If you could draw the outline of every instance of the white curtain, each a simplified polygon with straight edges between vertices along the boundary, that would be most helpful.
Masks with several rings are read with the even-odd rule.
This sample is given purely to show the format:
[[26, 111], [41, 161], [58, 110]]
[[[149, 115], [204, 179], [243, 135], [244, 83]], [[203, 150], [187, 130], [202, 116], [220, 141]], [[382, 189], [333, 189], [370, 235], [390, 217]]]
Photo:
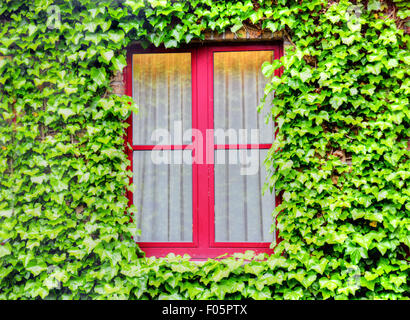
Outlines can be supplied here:
[[[157, 151], [133, 151], [133, 180], [136, 187], [133, 200], [138, 210], [138, 225], [141, 230], [141, 235], [137, 240], [143, 242], [192, 242], [192, 166], [183, 162], [183, 156], [190, 156], [183, 153], [192, 152], [188, 150]], [[158, 129], [167, 130], [174, 141], [160, 141], [163, 145], [189, 143], [191, 141], [182, 141], [183, 131], [192, 127], [192, 121], [191, 57], [190, 53], [171, 53], [167, 54], [133, 54], [133, 97], [139, 107], [139, 113], [133, 116], [133, 145], [156, 145], [159, 141], [150, 140], [154, 130]], [[172, 157], [173, 161], [160, 164], [154, 163], [153, 158], [163, 157]], [[180, 124], [182, 130], [174, 131], [174, 123]]]
[[[139, 108], [139, 113], [133, 116], [133, 145], [157, 145], [156, 141], [151, 140], [152, 132], [156, 129], [163, 129], [168, 130], [174, 139], [170, 144], [189, 144], [190, 140], [182, 142], [182, 132], [192, 127], [192, 96], [191, 73], [191, 53], [166, 53], [162, 54], [133, 54], [133, 77], [132, 88], [133, 96]], [[177, 130], [175, 137], [174, 125], [182, 124], [182, 130]]]
[[[239, 141], [236, 143], [245, 144], [254, 143], [250, 139], [250, 129], [259, 129], [259, 143], [272, 143], [274, 134], [272, 120], [266, 126], [264, 117], [270, 111], [266, 108], [259, 114], [256, 109], [264, 95], [264, 88], [268, 81], [263, 75], [261, 71], [262, 63], [266, 61], [273, 62], [273, 51], [241, 51], [239, 52], [218, 52], [214, 53], [214, 128], [226, 130], [230, 128], [236, 130], [243, 129], [247, 129], [247, 137], [246, 141]], [[228, 140], [223, 144], [231, 144], [236, 142], [229, 142]]]
[[[143, 242], [181, 242], [192, 241], [192, 166], [182, 161], [183, 153], [190, 153], [190, 150], [162, 150], [164, 151], [155, 150], [153, 151], [134, 151], [133, 165], [134, 181], [136, 188], [134, 195], [134, 203], [138, 209], [138, 226], [141, 230], [141, 235], [137, 240]], [[157, 157], [165, 158], [174, 157], [170, 163], [154, 164], [153, 159]]]
[[[269, 231], [273, 221], [271, 215], [275, 205], [275, 196], [267, 191], [262, 197], [262, 188], [267, 175], [263, 162], [267, 153], [267, 149], [251, 150], [229, 150], [215, 150], [215, 159], [225, 157], [227, 164], [215, 163], [215, 242], [272, 242], [274, 235]], [[252, 161], [258, 161], [259, 169], [257, 172], [249, 175], [241, 175], [241, 168], [246, 166], [238, 161], [245, 151]]]
[[[267, 176], [263, 162], [267, 153], [266, 149], [258, 151], [252, 150], [215, 150], [215, 242], [269, 242], [273, 240], [273, 234], [269, 232], [273, 222], [271, 214], [275, 206], [275, 196], [268, 192], [262, 197], [262, 188]], [[264, 119], [267, 109], [258, 115], [257, 108], [264, 93], [264, 88], [267, 82], [261, 71], [262, 63], [266, 61], [272, 62], [273, 56], [273, 51], [244, 51], [240, 52], [218, 52], [214, 54], [214, 129], [235, 129], [236, 133], [240, 129], [247, 129], [247, 138], [242, 140], [237, 133], [238, 141], [218, 141], [214, 143], [227, 144], [250, 144], [255, 142], [250, 139], [251, 135], [250, 129], [258, 129], [260, 139], [258, 143], [272, 143], [274, 136], [274, 128], [271, 120], [267, 125]], [[254, 166], [256, 161], [260, 170], [251, 170], [246, 174], [241, 174], [241, 169], [247, 166], [239, 161], [242, 156], [247, 156]], [[225, 165], [220, 160], [225, 158]]]

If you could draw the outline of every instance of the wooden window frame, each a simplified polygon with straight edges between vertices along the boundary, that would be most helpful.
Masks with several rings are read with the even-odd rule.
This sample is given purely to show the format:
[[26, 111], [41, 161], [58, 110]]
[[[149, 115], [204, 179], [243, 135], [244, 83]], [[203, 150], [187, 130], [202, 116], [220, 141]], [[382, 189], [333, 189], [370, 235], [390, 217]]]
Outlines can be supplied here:
[[[127, 65], [124, 70], [125, 93], [132, 98], [132, 54], [157, 53], [166, 53], [187, 52], [191, 53], [192, 106], [192, 128], [200, 131], [203, 138], [202, 145], [204, 157], [210, 152], [213, 160], [214, 150], [245, 149], [269, 149], [272, 144], [260, 144], [214, 145], [214, 135], [207, 136], [207, 130], [214, 128], [213, 81], [213, 58], [215, 52], [260, 51], [272, 50], [274, 54], [273, 59], [279, 59], [283, 54], [283, 46], [281, 42], [271, 42], [220, 44], [202, 45], [198, 44], [176, 49], [165, 49], [153, 48], [143, 49], [138, 46], [131, 46], [127, 52]], [[209, 164], [205, 161], [198, 163], [192, 163], [192, 242], [137, 242], [147, 256], [163, 257], [172, 252], [176, 255], [189, 254], [193, 260], [204, 260], [217, 257], [226, 254], [232, 254], [252, 250], [256, 253], [274, 253], [270, 246], [271, 242], [215, 242], [214, 205], [215, 200], [214, 195], [215, 186], [214, 173], [214, 164]], [[133, 151], [158, 149], [158, 145], [134, 145], [132, 130], [132, 115], [126, 120], [130, 125], [127, 129], [126, 142], [133, 148], [127, 152], [131, 164], [129, 170], [133, 168]], [[193, 138], [191, 144], [161, 146], [165, 150], [176, 150], [195, 149], [197, 141]], [[133, 195], [128, 190], [129, 205], [133, 204]], [[280, 197], [275, 196], [276, 206], [281, 202]], [[275, 75], [280, 76], [283, 70], [275, 70]], [[131, 176], [130, 183], [134, 180]]]

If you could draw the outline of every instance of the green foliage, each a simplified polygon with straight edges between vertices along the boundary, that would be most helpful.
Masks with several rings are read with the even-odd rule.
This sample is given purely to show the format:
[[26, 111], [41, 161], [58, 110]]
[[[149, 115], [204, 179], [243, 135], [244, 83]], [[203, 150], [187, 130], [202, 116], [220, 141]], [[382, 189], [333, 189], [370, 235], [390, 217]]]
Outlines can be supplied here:
[[[314, 295], [321, 298], [334, 297], [395, 298], [408, 296], [408, 254], [410, 222], [409, 216], [410, 190], [408, 185], [409, 173], [409, 83], [408, 79], [410, 56], [407, 46], [408, 36], [381, 13], [374, 13], [382, 8], [380, 1], [369, 1], [368, 8], [356, 4], [356, 13], [349, 1], [342, 1], [327, 6], [326, 11], [319, 15], [311, 14], [312, 20], [293, 28], [292, 45], [282, 60], [283, 76], [272, 80], [270, 90], [275, 90], [275, 98], [270, 109], [280, 128], [267, 160], [270, 171], [269, 187], [282, 191], [284, 201], [276, 210], [279, 232], [283, 240], [275, 249], [280, 252], [285, 251], [288, 260], [297, 263], [298, 268], [308, 271], [312, 269], [311, 257], [320, 258], [324, 268], [314, 270], [321, 274], [310, 287], [318, 285], [321, 290]], [[344, 274], [352, 265], [359, 272], [361, 284], [356, 289], [346, 284]], [[265, 64], [263, 69], [269, 77], [278, 66]], [[382, 266], [389, 265], [388, 269], [378, 273]], [[392, 284], [397, 277], [402, 280]]]
[[[221, 1], [201, 0], [49, 1], [43, 0], [1, 2], [0, 54], [7, 57], [0, 59], [0, 242], [0, 299], [243, 299], [342, 299], [353, 298], [408, 299], [408, 263], [405, 249], [409, 247], [409, 116], [409, 38], [385, 12], [389, 6], [381, 1], [369, 1], [368, 7], [343, 0], [338, 3], [324, 1], [263, 0]], [[282, 240], [272, 256], [253, 257], [252, 253], [197, 264], [184, 257], [170, 256], [166, 259], [144, 258], [133, 240], [135, 208], [129, 208], [125, 193], [130, 175], [123, 137], [127, 125], [124, 121], [132, 110], [138, 111], [129, 97], [110, 94], [110, 78], [126, 65], [124, 48], [135, 40], [148, 44], [176, 47], [193, 39], [203, 39], [205, 30], [237, 32], [245, 22], [275, 31], [284, 30], [292, 36], [292, 46], [280, 63], [265, 64], [262, 70], [269, 78], [279, 66], [285, 67], [282, 78], [273, 77], [264, 92], [275, 90], [275, 101], [264, 101], [279, 126], [277, 139], [266, 160], [269, 176], [268, 188], [282, 191], [284, 201], [275, 211]], [[409, 17], [405, 1], [396, 1], [400, 19]]]

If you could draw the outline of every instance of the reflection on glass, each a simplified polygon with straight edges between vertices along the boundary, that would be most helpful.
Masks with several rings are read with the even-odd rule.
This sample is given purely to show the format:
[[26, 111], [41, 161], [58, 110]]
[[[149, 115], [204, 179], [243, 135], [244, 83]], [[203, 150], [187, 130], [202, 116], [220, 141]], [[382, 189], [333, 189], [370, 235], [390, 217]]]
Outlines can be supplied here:
[[[215, 242], [272, 242], [274, 234], [270, 233], [270, 228], [273, 222], [272, 213], [275, 207], [275, 200], [274, 193], [272, 194], [267, 191], [262, 197], [262, 188], [267, 175], [263, 162], [267, 154], [268, 149], [250, 149], [234, 150], [215, 150], [215, 159], [226, 159], [225, 164], [215, 164]], [[241, 174], [241, 168], [259, 165], [259, 170], [250, 172], [252, 174]], [[244, 161], [244, 152], [247, 152], [248, 161]]]
[[133, 157], [133, 181], [136, 188], [133, 195], [134, 204], [138, 209], [137, 218], [138, 226], [141, 230], [141, 236], [135, 240], [143, 242], [183, 242], [192, 241], [192, 166], [185, 163], [184, 159], [191, 157], [191, 150], [155, 150], [153, 151], [135, 151]]
[[[138, 114], [133, 114], [133, 145], [177, 144], [190, 143], [190, 141], [182, 141], [182, 135], [184, 130], [192, 127], [191, 113], [192, 105], [191, 72], [191, 53], [171, 53], [157, 54], [134, 54], [132, 59], [133, 75], [132, 92], [133, 98], [139, 108]], [[155, 141], [151, 140], [152, 134], [155, 129], [164, 129], [169, 131], [175, 140], [167, 142], [165, 141]]]
[[[261, 67], [264, 61], [273, 62], [273, 51], [242, 51], [240, 52], [218, 52], [214, 53], [214, 125], [215, 129], [259, 129], [260, 143], [272, 143], [273, 139], [273, 128], [272, 121], [265, 125], [264, 116], [270, 111], [265, 108], [261, 113], [257, 114], [257, 107], [264, 95], [264, 88], [268, 81], [263, 75], [261, 71]], [[248, 137], [236, 143], [244, 144], [256, 142], [250, 141], [250, 134], [248, 131]], [[236, 142], [225, 141], [223, 144], [235, 144]]]

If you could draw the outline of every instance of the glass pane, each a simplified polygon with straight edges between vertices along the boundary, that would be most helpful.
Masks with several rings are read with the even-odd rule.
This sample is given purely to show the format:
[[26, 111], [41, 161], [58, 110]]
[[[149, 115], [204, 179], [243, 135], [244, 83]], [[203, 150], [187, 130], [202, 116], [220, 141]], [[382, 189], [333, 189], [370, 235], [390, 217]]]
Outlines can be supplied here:
[[[268, 111], [266, 107], [259, 114], [256, 109], [264, 95], [264, 88], [268, 81], [262, 74], [261, 69], [262, 63], [266, 61], [273, 62], [273, 51], [243, 51], [241, 52], [218, 52], [214, 53], [214, 128], [223, 130], [232, 129], [236, 130], [236, 140], [234, 136], [228, 140], [221, 136], [222, 139], [218, 141], [218, 137], [216, 134], [215, 141], [216, 144], [223, 144], [272, 143], [274, 133], [272, 121], [267, 124], [263, 121]], [[251, 133], [250, 129], [257, 129], [259, 133], [259, 141], [254, 141], [251, 137]], [[244, 137], [238, 130], [241, 129], [246, 129], [247, 136]]]
[[136, 187], [134, 194], [134, 203], [138, 210], [137, 216], [138, 226], [141, 230], [141, 236], [136, 240], [143, 242], [188, 242], [192, 241], [192, 165], [189, 163], [192, 162], [191, 150], [155, 150], [151, 151], [134, 151], [133, 158], [133, 181]]
[[[132, 92], [133, 98], [139, 108], [138, 114], [133, 114], [133, 145], [155, 145], [160, 144], [164, 145], [190, 143], [193, 138], [187, 137], [188, 141], [182, 141], [183, 137], [183, 131], [192, 127], [191, 113], [192, 105], [191, 72], [191, 53], [166, 53], [162, 54], [133, 54], [133, 69]], [[165, 138], [158, 141], [151, 138], [155, 129], [167, 130], [174, 141], [168, 141]]]
[[267, 154], [268, 149], [250, 149], [234, 150], [215, 150], [215, 242], [272, 242], [274, 234], [270, 233], [270, 228], [273, 222], [272, 213], [275, 207], [275, 196], [267, 191], [262, 197], [262, 188], [267, 175], [263, 162]]

